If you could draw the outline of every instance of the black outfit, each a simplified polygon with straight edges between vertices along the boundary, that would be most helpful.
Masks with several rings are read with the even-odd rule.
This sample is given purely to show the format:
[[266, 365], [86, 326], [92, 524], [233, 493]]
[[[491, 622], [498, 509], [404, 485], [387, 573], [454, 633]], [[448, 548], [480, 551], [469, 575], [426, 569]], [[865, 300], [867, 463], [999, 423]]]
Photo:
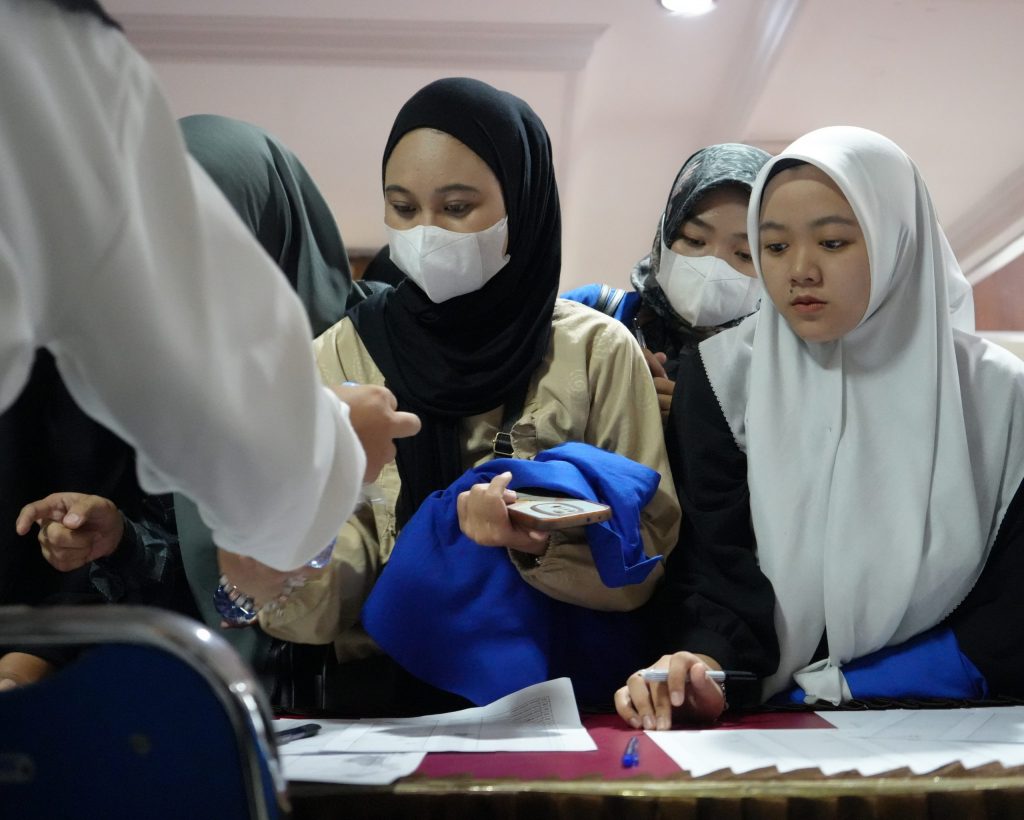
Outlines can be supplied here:
[[[495, 174], [503, 192], [509, 227], [509, 262], [482, 289], [435, 304], [411, 280], [365, 301], [350, 314], [364, 344], [398, 399], [399, 408], [419, 413], [423, 427], [418, 436], [397, 440], [397, 465], [402, 479], [398, 513], [400, 526], [430, 493], [445, 488], [464, 472], [458, 430], [460, 419], [495, 409], [524, 391], [548, 347], [560, 269], [560, 211], [549, 138], [541, 120], [523, 100], [473, 79], [458, 78], [435, 81], [418, 92], [400, 109], [384, 150], [383, 169], [399, 140], [413, 129], [433, 128], [453, 136], [477, 154]], [[390, 259], [379, 259], [381, 268], [395, 267]]]
[[[42, 605], [116, 602], [162, 606], [193, 616], [196, 611], [184, 579], [169, 496], [148, 496], [137, 484], [133, 449], [80, 410], [62, 382], [51, 353], [40, 350], [29, 379], [19, 399], [0, 416], [0, 523], [0, 604]], [[42, 556], [35, 529], [25, 536], [18, 536], [13, 525], [22, 506], [57, 491], [79, 492], [104, 496], [117, 505], [125, 519], [124, 535], [115, 553], [73, 572], [58, 572]], [[32, 652], [58, 663], [67, 654], [49, 648]]]
[[[763, 677], [773, 673], [779, 662], [779, 647], [774, 628], [775, 599], [771, 584], [759, 569], [751, 520], [746, 456], [738, 447], [712, 389], [699, 354], [683, 359], [666, 432], [668, 451], [684, 516], [678, 545], [667, 560], [666, 577], [655, 602], [664, 627], [665, 651], [685, 650], [711, 655], [726, 668], [748, 669]], [[983, 573], [968, 597], [944, 622], [955, 634], [961, 650], [985, 676], [992, 695], [1024, 696], [1024, 621], [1016, 591], [1024, 585], [1024, 484], [1017, 491], [1004, 518]], [[739, 695], [730, 689], [730, 703], [755, 703], [760, 691], [753, 686]]]

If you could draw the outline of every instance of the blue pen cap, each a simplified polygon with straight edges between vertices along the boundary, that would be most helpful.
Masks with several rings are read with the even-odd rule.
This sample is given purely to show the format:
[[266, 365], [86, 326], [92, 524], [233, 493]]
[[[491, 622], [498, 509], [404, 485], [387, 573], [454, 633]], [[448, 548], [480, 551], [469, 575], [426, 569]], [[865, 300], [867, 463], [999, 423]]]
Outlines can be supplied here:
[[639, 754], [638, 750], [639, 740], [639, 735], [634, 735], [628, 742], [622, 758], [622, 766], [628, 768], [639, 766]]

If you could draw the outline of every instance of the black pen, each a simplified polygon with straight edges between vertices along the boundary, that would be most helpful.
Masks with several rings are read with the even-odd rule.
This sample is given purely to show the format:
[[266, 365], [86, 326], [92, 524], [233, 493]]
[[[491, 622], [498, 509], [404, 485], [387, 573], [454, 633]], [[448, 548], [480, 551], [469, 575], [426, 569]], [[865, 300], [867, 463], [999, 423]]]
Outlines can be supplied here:
[[[706, 674], [709, 679], [718, 683], [741, 681], [757, 681], [757, 676], [752, 672], [740, 670], [712, 670], [708, 669]], [[668, 669], [646, 669], [640, 671], [644, 680], [650, 682], [668, 682]]]
[[314, 736], [320, 731], [322, 725], [314, 723], [310, 723], [300, 725], [287, 729], [276, 732], [275, 734], [278, 746], [283, 745], [295, 740], [307, 738]]
[[647, 345], [645, 335], [638, 322], [634, 318], [633, 327], [633, 332], [636, 339], [641, 348], [647, 348]]

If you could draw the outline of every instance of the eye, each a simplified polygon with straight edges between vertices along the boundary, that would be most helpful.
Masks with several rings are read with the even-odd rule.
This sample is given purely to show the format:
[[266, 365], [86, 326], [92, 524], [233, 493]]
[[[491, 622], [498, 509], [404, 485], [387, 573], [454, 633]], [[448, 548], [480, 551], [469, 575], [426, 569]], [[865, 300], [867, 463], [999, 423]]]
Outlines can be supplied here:
[[687, 246], [695, 248], [703, 248], [706, 244], [704, 240], [697, 237], [688, 236], [684, 233], [679, 236]]
[[415, 206], [405, 202], [395, 201], [390, 201], [389, 205], [396, 214], [407, 218], [414, 214], [416, 209]]
[[451, 216], [460, 217], [467, 215], [471, 211], [473, 206], [467, 202], [447, 202], [444, 207], [445, 212]]
[[748, 263], [752, 261], [752, 256], [749, 251], [737, 251], [735, 255], [743, 261]]
[[768, 243], [764, 245], [764, 249], [771, 254], [776, 255], [780, 254], [788, 248], [788, 243], [776, 242], [774, 243]]
[[850, 243], [843, 239], [832, 239], [830, 240], [825, 240], [819, 243], [823, 247], [829, 250], [838, 250], [846, 246]]

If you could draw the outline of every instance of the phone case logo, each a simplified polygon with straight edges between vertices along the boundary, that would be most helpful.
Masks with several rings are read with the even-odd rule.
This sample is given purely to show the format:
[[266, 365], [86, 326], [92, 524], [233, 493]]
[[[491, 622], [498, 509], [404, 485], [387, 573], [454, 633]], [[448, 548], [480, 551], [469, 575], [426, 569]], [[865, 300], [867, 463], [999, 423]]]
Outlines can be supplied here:
[[558, 502], [538, 502], [531, 505], [530, 509], [536, 513], [541, 515], [556, 516], [568, 515], [585, 512], [582, 507], [569, 503], [560, 501]]

